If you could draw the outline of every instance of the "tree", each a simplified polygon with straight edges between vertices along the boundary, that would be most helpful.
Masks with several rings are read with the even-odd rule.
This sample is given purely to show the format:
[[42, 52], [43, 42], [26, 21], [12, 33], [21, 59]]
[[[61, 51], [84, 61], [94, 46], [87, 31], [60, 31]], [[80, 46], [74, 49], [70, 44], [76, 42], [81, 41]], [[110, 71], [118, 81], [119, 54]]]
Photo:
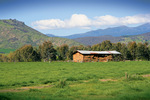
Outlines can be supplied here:
[[9, 54], [8, 56], [11, 62], [15, 62], [13, 61], [20, 62], [24, 62], [39, 61], [40, 60], [40, 56], [39, 55], [34, 49], [32, 46], [33, 45], [25, 45], [23, 46], [14, 52]]
[[14, 62], [15, 60], [15, 54], [16, 53], [12, 52], [8, 54], [9, 62]]
[[86, 45], [86, 50], [92, 51], [90, 50], [92, 50], [90, 45], [88, 45], [87, 47]]
[[9, 58], [4, 54], [0, 54], [0, 62], [8, 62], [9, 60]]
[[21, 62], [22, 60], [20, 54], [21, 56], [20, 51], [18, 48], [14, 53], [14, 57], [13, 57], [15, 62]]
[[138, 43], [137, 45], [136, 52], [136, 56], [138, 60], [143, 58], [144, 54], [144, 49], [145, 49], [143, 44], [142, 43]]
[[149, 55], [150, 57], [149, 52], [150, 52], [149, 49], [148, 45], [149, 45], [146, 41], [144, 44], [144, 59], [150, 60], [149, 59]]
[[34, 57], [33, 61], [41, 61], [40, 53], [39, 53], [37, 48], [35, 47], [32, 49], [34, 50], [33, 53], [33, 59]]
[[[115, 49], [115, 50], [120, 52], [122, 48], [122, 45], [119, 41], [117, 44], [116, 42]], [[125, 46], [124, 44], [123, 46]]]
[[100, 48], [101, 44], [96, 44], [94, 45], [90, 48], [94, 51], [100, 51]]
[[49, 41], [44, 41], [42, 45], [39, 46], [39, 52], [41, 56], [41, 57], [44, 61], [55, 60], [56, 60], [56, 51], [53, 46], [51, 42]]
[[70, 48], [68, 53], [68, 57], [71, 61], [73, 58], [73, 54], [77, 49], [78, 51], [78, 47], [77, 46], [73, 46], [71, 47]]
[[78, 48], [78, 50], [86, 50], [86, 47], [82, 45], [80, 45], [76, 48]]
[[24, 46], [20, 48], [20, 54], [21, 58], [24, 62], [28, 62], [33, 60], [34, 59], [33, 54], [34, 51], [32, 45], [24, 45]]
[[0, 62], [3, 62], [2, 58], [2, 54], [0, 54]]
[[108, 40], [104, 41], [103, 41], [100, 46], [100, 50], [103, 51], [112, 50], [112, 43]]
[[[120, 50], [123, 60], [126, 60], [128, 58], [129, 52], [127, 47], [126, 44], [122, 43], [124, 44], [121, 44], [121, 46]], [[119, 46], [120, 48], [120, 43]], [[119, 49], [118, 50], [119, 52]]]
[[129, 42], [128, 44], [128, 48], [131, 54], [133, 60], [135, 60], [136, 56], [136, 49], [137, 45], [135, 41], [133, 42]]
[[148, 47], [148, 43], [146, 43], [142, 44], [144, 43], [138, 43], [137, 46], [136, 52], [136, 56], [139, 61], [139, 59], [144, 60], [149, 60], [149, 56], [148, 51], [149, 53]]
[[65, 44], [59, 47], [57, 47], [56, 51], [57, 49], [57, 53], [59, 60], [63, 60], [67, 59], [69, 49], [68, 45]]
[[150, 60], [150, 44], [148, 47], [148, 60]]

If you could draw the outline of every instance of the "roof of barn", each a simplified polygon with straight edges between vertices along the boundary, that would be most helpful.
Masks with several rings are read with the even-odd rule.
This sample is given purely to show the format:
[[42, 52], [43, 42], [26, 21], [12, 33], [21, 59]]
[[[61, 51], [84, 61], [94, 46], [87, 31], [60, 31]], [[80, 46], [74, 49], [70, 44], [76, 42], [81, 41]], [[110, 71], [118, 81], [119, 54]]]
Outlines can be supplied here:
[[82, 54], [122, 54], [120, 52], [116, 51], [90, 51], [82, 50], [78, 50], [76, 51]]

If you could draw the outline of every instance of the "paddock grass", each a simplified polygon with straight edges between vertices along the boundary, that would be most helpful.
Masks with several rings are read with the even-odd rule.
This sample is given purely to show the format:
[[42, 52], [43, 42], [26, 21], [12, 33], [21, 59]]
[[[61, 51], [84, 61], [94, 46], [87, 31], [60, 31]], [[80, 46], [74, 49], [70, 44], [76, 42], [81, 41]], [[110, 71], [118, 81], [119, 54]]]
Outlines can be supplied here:
[[[13, 92], [0, 92], [0, 98], [5, 100], [10, 99], [14, 100], [18, 99], [23, 100], [42, 100], [40, 99], [49, 100], [53, 100], [57, 99], [62, 100], [150, 100], [150, 77], [142, 77], [142, 75], [150, 74], [150, 61], [130, 61], [128, 62], [106, 62], [108, 63], [100, 62], [79, 63], [67, 62], [54, 62], [50, 63], [38, 62], [29, 62], [7, 63], [0, 63], [0, 90], [17, 89], [24, 87], [40, 86], [45, 85], [49, 85], [50, 87], [30, 89], [25, 91]], [[127, 73], [128, 77], [126, 79], [124, 74]], [[100, 81], [105, 80], [107, 81]]]
[[12, 52], [16, 50], [14, 49], [0, 49], [0, 53], [7, 53], [5, 54]]

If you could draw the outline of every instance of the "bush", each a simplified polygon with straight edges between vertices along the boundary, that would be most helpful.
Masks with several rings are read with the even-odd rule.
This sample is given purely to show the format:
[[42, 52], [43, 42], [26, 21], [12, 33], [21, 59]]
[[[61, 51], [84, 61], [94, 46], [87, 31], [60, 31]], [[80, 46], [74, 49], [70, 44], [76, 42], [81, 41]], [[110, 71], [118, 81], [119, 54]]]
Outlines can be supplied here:
[[66, 81], [76, 81], [79, 80], [74, 77], [70, 77], [66, 79], [68, 80]]
[[36, 89], [30, 89], [29, 92], [42, 92], [40, 90]]
[[54, 82], [55, 81], [51, 81], [47, 80], [47, 81], [42, 82], [42, 84], [46, 84]]
[[67, 86], [66, 79], [62, 80], [60, 80], [58, 84], [57, 83], [56, 87], [61, 88], [65, 88], [63, 87]]

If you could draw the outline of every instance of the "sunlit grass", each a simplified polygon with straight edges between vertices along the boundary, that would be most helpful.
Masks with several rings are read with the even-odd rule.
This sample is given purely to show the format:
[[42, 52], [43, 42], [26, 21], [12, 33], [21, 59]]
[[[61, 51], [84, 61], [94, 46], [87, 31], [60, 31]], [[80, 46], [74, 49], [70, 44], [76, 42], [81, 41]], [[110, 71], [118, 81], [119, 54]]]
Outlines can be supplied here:
[[[46, 99], [62, 99], [66, 100], [67, 99], [91, 100], [97, 99], [112, 100], [110, 99], [119, 100], [146, 100], [150, 99], [150, 89], [150, 79], [148, 78], [142, 78], [141, 75], [150, 74], [150, 62], [146, 61], [137, 62], [132, 61], [130, 62], [110, 62], [104, 63], [100, 62], [86, 63], [61, 62], [43, 63], [45, 62], [31, 62], [25, 63], [27, 62], [9, 63], [0, 63], [0, 88], [3, 89], [15, 88], [31, 86], [45, 85], [47, 84], [52, 86], [53, 87], [49, 87], [40, 89], [31, 89], [23, 92], [9, 93], [0, 93], [0, 96], [4, 98], [10, 98], [15, 99], [17, 98], [26, 100], [31, 99], [29, 100]], [[111, 79], [116, 81], [99, 81], [102, 79]], [[125, 72], [126, 74], [127, 72], [130, 77], [127, 79], [125, 79]], [[137, 99], [140, 98], [142, 99]]]

